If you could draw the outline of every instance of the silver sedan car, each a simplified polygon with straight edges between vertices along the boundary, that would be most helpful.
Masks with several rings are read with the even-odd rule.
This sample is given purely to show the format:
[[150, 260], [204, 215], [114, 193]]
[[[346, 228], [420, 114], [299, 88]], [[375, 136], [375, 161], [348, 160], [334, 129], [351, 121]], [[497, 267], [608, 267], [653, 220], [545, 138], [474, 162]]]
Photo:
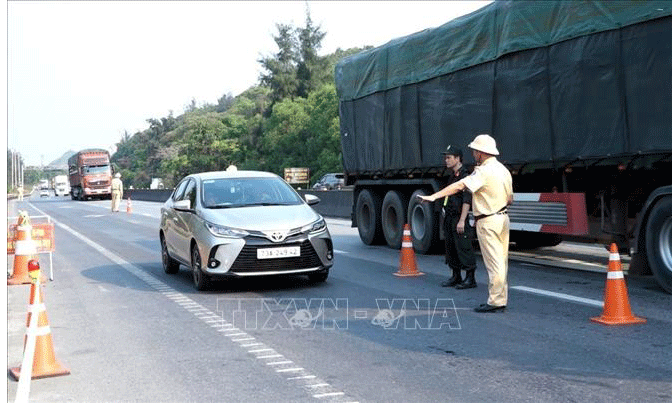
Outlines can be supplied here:
[[195, 287], [199, 290], [205, 289], [212, 277], [238, 277], [289, 274], [307, 274], [312, 281], [325, 281], [333, 264], [333, 247], [331, 238], [324, 219], [309, 206], [320, 201], [315, 195], [305, 195], [305, 201], [280, 177], [272, 173], [253, 171], [222, 171], [192, 174], [180, 181], [171, 196], [162, 206], [159, 236], [162, 250], [162, 260], [164, 271], [169, 274], [178, 273], [180, 263], [192, 269]]

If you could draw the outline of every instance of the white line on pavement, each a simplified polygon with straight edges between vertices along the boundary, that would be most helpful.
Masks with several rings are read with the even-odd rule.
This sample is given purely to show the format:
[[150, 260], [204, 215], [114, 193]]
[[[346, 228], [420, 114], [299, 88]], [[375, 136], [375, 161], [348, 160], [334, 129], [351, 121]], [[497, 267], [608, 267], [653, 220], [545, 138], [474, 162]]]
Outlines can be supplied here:
[[511, 289], [513, 289], [534, 294], [547, 296], [551, 297], [585, 304], [599, 307], [603, 307], [603, 302], [595, 300], [555, 292], [523, 286], [512, 286]]

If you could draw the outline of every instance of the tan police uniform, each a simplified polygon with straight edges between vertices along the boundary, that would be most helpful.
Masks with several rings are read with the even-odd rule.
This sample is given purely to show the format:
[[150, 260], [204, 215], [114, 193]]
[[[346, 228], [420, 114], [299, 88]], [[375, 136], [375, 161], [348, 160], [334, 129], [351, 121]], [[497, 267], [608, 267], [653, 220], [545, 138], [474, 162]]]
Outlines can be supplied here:
[[512, 195], [512, 178], [509, 170], [493, 156], [487, 159], [480, 165], [476, 166], [473, 173], [462, 180], [464, 184], [472, 193], [472, 207], [476, 223], [476, 230], [480, 247], [489, 278], [489, 297], [487, 303], [495, 307], [506, 306], [508, 295], [507, 275], [508, 271], [509, 225], [509, 218], [505, 211], [509, 199]]
[[123, 196], [123, 184], [120, 179], [120, 174], [117, 173], [112, 180], [111, 185], [112, 194], [111, 198], [112, 200], [111, 210], [114, 212], [118, 212], [119, 210], [120, 201]]

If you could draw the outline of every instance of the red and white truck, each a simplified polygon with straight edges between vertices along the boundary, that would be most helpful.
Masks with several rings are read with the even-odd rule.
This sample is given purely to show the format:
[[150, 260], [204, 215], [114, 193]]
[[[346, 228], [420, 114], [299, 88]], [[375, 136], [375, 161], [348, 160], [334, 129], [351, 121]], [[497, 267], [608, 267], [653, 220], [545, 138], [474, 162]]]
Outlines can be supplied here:
[[110, 163], [110, 156], [108, 151], [103, 149], [86, 149], [76, 153], [69, 158], [68, 163], [70, 187], [70, 192], [72, 200], [84, 200], [92, 198], [111, 199], [111, 185], [112, 173]]

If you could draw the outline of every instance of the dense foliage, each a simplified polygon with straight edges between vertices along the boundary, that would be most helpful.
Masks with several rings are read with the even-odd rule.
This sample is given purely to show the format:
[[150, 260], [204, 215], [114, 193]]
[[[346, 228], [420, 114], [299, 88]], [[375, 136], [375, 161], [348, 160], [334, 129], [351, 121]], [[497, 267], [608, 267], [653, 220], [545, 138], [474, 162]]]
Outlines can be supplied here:
[[223, 95], [216, 105], [206, 104], [199, 107], [193, 99], [182, 115], [149, 119], [147, 129], [132, 135], [124, 133], [111, 162], [121, 173], [126, 186], [148, 187], [152, 177], [163, 178], [165, 186], [174, 186], [179, 179], [192, 172], [222, 170], [232, 164], [239, 168], [272, 171], [282, 176], [286, 167], [309, 167], [311, 175], [311, 183], [327, 172], [342, 172], [337, 93], [334, 84], [334, 67], [337, 61], [362, 49], [339, 50], [328, 56], [317, 55], [326, 32], [315, 26], [307, 12], [305, 26], [300, 28], [284, 24], [276, 24], [277, 33], [273, 37], [278, 47], [277, 53], [259, 58], [264, 71], [259, 78], [259, 83], [234, 97], [230, 94]]

